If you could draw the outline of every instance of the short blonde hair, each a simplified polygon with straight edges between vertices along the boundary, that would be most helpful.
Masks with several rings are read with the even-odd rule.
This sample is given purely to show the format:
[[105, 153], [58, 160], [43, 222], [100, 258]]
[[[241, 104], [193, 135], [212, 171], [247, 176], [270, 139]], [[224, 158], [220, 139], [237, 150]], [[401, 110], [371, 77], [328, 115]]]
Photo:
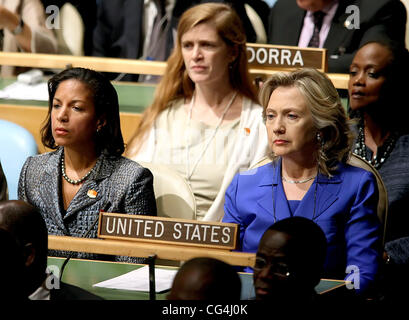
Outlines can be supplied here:
[[[304, 98], [307, 106], [311, 112], [315, 127], [321, 135], [322, 141], [322, 147], [319, 148], [318, 157], [318, 163], [320, 172], [332, 177], [332, 172], [336, 170], [338, 162], [346, 162], [350, 156], [353, 140], [353, 134], [350, 128], [350, 122], [344, 109], [337, 91], [331, 81], [325, 74], [314, 69], [305, 68], [288, 73], [280, 72], [275, 74], [265, 82], [259, 94], [260, 102], [263, 107], [263, 118], [266, 119], [266, 109], [268, 105], [270, 97], [274, 90], [279, 87], [297, 87]], [[271, 159], [275, 160], [278, 158], [273, 154]]]

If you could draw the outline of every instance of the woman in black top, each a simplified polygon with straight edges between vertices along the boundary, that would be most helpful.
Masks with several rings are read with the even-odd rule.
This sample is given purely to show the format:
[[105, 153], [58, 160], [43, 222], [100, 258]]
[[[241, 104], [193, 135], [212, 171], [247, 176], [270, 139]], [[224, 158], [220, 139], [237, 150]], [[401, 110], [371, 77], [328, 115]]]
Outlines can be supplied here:
[[350, 116], [357, 119], [357, 135], [353, 152], [369, 161], [379, 172], [386, 186], [389, 204], [386, 233], [385, 257], [397, 263], [408, 263], [409, 259], [409, 138], [407, 120], [408, 109], [406, 96], [407, 88], [407, 82], [402, 78], [407, 76], [409, 68], [409, 55], [406, 49], [392, 43], [370, 42], [360, 48], [354, 58], [350, 68], [349, 92]]

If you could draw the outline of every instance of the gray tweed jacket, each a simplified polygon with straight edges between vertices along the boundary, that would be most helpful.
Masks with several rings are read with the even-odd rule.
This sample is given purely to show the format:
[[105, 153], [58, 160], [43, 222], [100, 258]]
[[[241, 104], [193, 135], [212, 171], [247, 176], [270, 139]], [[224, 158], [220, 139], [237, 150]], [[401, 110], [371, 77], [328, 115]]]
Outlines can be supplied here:
[[[123, 157], [110, 157], [103, 155], [99, 157], [94, 171], [84, 183], [69, 205], [66, 212], [63, 208], [61, 193], [61, 160], [64, 149], [60, 148], [55, 151], [27, 158], [21, 172], [18, 189], [19, 199], [27, 201], [36, 207], [41, 213], [46, 223], [49, 234], [82, 237], [91, 228], [88, 238], [97, 238], [98, 223], [91, 227], [98, 218], [100, 210], [119, 213], [150, 215], [156, 215], [156, 205], [153, 187], [153, 177], [150, 171], [133, 161]], [[76, 256], [82, 258], [98, 258], [92, 255], [81, 253]], [[88, 190], [93, 190], [97, 193], [95, 198], [88, 196]]]

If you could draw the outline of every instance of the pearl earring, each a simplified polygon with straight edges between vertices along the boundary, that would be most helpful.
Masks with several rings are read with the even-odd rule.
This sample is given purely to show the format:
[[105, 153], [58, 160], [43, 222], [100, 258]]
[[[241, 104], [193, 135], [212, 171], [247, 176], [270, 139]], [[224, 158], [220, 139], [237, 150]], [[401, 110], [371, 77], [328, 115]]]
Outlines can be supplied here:
[[318, 143], [320, 143], [320, 146], [322, 150], [323, 148], [325, 143], [321, 133], [318, 132], [316, 138]]

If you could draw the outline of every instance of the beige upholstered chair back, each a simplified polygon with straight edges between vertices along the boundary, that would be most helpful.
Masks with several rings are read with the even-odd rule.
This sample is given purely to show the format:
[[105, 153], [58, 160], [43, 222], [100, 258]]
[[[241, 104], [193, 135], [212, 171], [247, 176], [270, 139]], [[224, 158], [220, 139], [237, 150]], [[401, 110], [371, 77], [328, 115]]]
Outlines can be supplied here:
[[154, 189], [157, 207], [157, 215], [161, 217], [181, 218], [195, 220], [196, 218], [196, 204], [194, 195], [189, 185], [181, 175], [172, 169], [164, 165], [138, 161], [138, 163], [152, 172], [154, 179]]
[[255, 31], [257, 38], [256, 42], [259, 43], [267, 43], [267, 36], [265, 28], [263, 23], [260, 17], [257, 13], [250, 5], [246, 3], [245, 6], [245, 10], [248, 17]]
[[60, 54], [64, 54], [77, 56], [81, 56], [84, 54], [83, 47], [84, 35], [85, 29], [83, 21], [81, 16], [78, 11], [73, 5], [69, 3], [65, 3], [60, 9], [59, 18], [60, 28], [56, 30], [56, 34], [58, 42], [59, 49], [58, 50]]

